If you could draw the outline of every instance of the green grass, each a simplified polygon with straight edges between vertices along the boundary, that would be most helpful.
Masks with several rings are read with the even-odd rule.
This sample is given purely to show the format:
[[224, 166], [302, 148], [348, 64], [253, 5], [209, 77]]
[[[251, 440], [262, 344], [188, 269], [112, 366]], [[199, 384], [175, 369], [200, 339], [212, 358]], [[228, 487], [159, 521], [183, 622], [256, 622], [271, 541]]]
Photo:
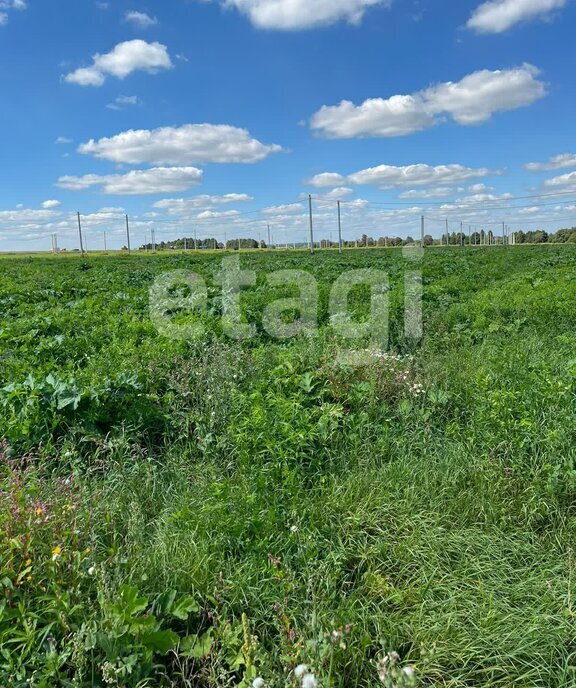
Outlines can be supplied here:
[[[428, 250], [424, 262], [425, 337], [419, 344], [403, 337], [403, 274], [410, 265], [398, 250], [371, 251], [243, 253], [242, 267], [258, 271], [258, 284], [243, 295], [244, 313], [259, 324], [264, 306], [282, 294], [266, 284], [265, 273], [279, 269], [309, 269], [320, 283], [321, 325], [318, 337], [279, 343], [262, 334], [242, 345], [224, 337], [219, 324], [218, 255], [209, 253], [110, 257], [5, 257], [0, 264], [0, 437], [7, 441], [0, 455], [0, 523], [7, 531], [0, 543], [0, 686], [101, 686], [111, 667], [122, 670], [109, 686], [249, 686], [258, 674], [271, 686], [298, 685], [288, 672], [305, 661], [324, 687], [380, 686], [376, 662], [392, 649], [416, 669], [417, 686], [527, 688], [576, 687], [576, 405], [576, 247], [527, 247]], [[365, 267], [386, 270], [391, 280], [391, 349], [401, 357], [398, 363], [375, 359], [357, 371], [336, 364], [345, 347], [328, 326], [327, 302], [330, 286], [343, 270]], [[206, 337], [193, 343], [170, 341], [158, 335], [148, 317], [148, 289], [158, 274], [181, 267], [202, 273], [210, 286]], [[154, 642], [143, 636], [138, 614], [114, 606], [126, 584], [148, 599], [143, 609], [156, 619]], [[182, 638], [211, 629], [212, 643], [190, 657]], [[164, 593], [193, 596], [199, 608], [175, 614]], [[34, 514], [39, 505], [54, 516], [46, 523]], [[344, 629], [344, 646], [330, 640], [330, 633]], [[410, 391], [417, 382], [426, 390], [422, 396]], [[360, 293], [352, 305], [362, 311]]]

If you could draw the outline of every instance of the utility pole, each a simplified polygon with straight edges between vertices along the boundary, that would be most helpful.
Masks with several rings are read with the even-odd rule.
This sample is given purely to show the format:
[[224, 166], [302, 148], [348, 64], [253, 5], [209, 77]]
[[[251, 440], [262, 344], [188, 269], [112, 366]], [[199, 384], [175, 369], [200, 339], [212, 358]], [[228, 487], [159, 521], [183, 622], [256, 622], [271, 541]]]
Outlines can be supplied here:
[[82, 233], [81, 219], [80, 212], [78, 212], [77, 215], [78, 223], [79, 235], [80, 245], [81, 255], [84, 256], [84, 247]]
[[339, 253], [341, 254], [343, 250], [342, 241], [341, 220], [341, 203], [339, 199], [337, 203], [338, 213], [338, 225], [339, 247]]
[[155, 229], [152, 229], [151, 232], [151, 236], [152, 250], [155, 254], [156, 251], [155, 234]]
[[460, 227], [460, 244], [462, 248], [464, 245], [463, 225], [463, 223], [461, 220]]
[[197, 231], [195, 226], [194, 229], [194, 249], [197, 253], [198, 249], [197, 236]]
[[445, 221], [446, 227], [446, 245], [449, 246], [449, 226], [448, 219], [447, 217]]
[[425, 217], [421, 215], [421, 248], [424, 249], [425, 226]]
[[127, 213], [125, 217], [126, 223], [126, 229], [127, 241], [128, 255], [131, 255], [130, 233], [129, 228], [129, 219]]
[[310, 253], [314, 255], [314, 248], [313, 227], [313, 220], [312, 201], [312, 197], [310, 193], [309, 198], [309, 215], [310, 237]]
[[271, 249], [271, 239], [270, 226], [268, 223], [267, 227], [268, 239], [268, 249]]

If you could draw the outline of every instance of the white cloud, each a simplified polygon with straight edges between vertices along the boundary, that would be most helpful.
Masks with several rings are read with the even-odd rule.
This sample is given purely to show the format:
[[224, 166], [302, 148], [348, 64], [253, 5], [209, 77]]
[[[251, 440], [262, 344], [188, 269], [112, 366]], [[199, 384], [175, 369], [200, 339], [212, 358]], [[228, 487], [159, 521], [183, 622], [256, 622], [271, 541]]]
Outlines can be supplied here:
[[481, 178], [493, 174], [498, 174], [502, 171], [483, 168], [474, 169], [455, 164], [437, 166], [433, 167], [425, 164], [419, 164], [403, 167], [385, 165], [364, 169], [349, 176], [348, 181], [354, 184], [374, 184], [390, 188], [390, 187], [427, 185], [458, 184], [474, 178]]
[[53, 220], [57, 215], [54, 211], [47, 209], [40, 210], [32, 209], [18, 209], [16, 210], [0, 211], [0, 223], [5, 224], [15, 223], [22, 224], [27, 224]]
[[390, 0], [219, 0], [224, 7], [234, 7], [247, 16], [255, 27], [263, 29], [294, 30], [305, 29], [333, 24], [341, 20], [345, 20], [352, 24], [359, 24], [368, 8], [378, 6], [386, 6], [390, 5]]
[[57, 200], [47, 200], [42, 203], [42, 208], [47, 209], [53, 209], [59, 207], [61, 204], [61, 202]]
[[64, 176], [59, 179], [57, 185], [61, 188], [69, 190], [84, 190], [92, 187], [99, 186], [103, 193], [113, 195], [137, 195], [166, 193], [183, 191], [202, 182], [203, 172], [195, 167], [158, 167], [145, 170], [134, 170], [122, 175], [102, 175], [90, 174], [79, 177], [73, 176]]
[[546, 93], [546, 85], [536, 78], [540, 72], [535, 66], [526, 64], [514, 69], [493, 71], [485, 70], [479, 71], [467, 76], [458, 83], [447, 82], [430, 88], [423, 92], [423, 98], [434, 115], [447, 113], [460, 125], [473, 125], [482, 123], [490, 119], [493, 113], [511, 110], [526, 106], [543, 97]]
[[142, 101], [136, 96], [128, 96], [122, 95], [117, 97], [113, 103], [109, 103], [106, 107], [113, 110], [122, 110], [129, 106], [137, 106], [142, 104]]
[[376, 98], [368, 99], [358, 106], [351, 102], [344, 100], [337, 106], [323, 106], [311, 119], [311, 128], [330, 138], [350, 138], [362, 136], [379, 136], [383, 137], [402, 136], [431, 127], [436, 123], [434, 117], [425, 110], [425, 105], [419, 97], [411, 96], [395, 95], [388, 99]]
[[403, 192], [399, 195], [400, 198], [407, 199], [420, 199], [439, 198], [443, 198], [454, 195], [455, 193], [464, 191], [464, 188], [442, 187], [434, 187], [434, 188], [418, 190], [411, 190]]
[[311, 128], [327, 138], [384, 137], [403, 136], [429, 128], [443, 121], [444, 116], [449, 116], [460, 125], [473, 125], [482, 123], [490, 119], [494, 113], [519, 108], [530, 104], [546, 95], [546, 85], [537, 79], [540, 70], [531, 65], [526, 64], [518, 68], [492, 71], [482, 70], [468, 75], [458, 82], [445, 82], [411, 95], [395, 95], [387, 99], [377, 98], [368, 99], [358, 106], [346, 100], [335, 106], [324, 106], [311, 117]]
[[494, 191], [494, 188], [483, 183], [479, 183], [470, 186], [466, 189], [470, 193], [488, 193]]
[[338, 173], [330, 173], [329, 172], [318, 174], [309, 179], [307, 183], [317, 188], [330, 187], [335, 187], [344, 185], [346, 181], [345, 177]]
[[208, 208], [219, 205], [240, 202], [248, 202], [254, 200], [252, 196], [245, 194], [232, 193], [219, 196], [215, 195], [200, 195], [186, 199], [182, 198], [163, 199], [153, 204], [153, 207], [159, 209], [166, 211], [169, 215], [180, 215], [201, 208]]
[[262, 213], [266, 215], [282, 215], [287, 213], [300, 212], [305, 208], [302, 204], [298, 203], [299, 204], [289, 204], [273, 206], [268, 207], [263, 209]]
[[9, 15], [9, 10], [25, 10], [27, 7], [27, 3], [23, 0], [0, 0], [0, 25], [4, 25], [8, 23]]
[[490, 0], [481, 5], [475, 10], [467, 23], [467, 27], [481, 33], [502, 33], [516, 24], [538, 18], [548, 18], [552, 12], [565, 6], [567, 0]]
[[354, 193], [354, 190], [348, 187], [339, 186], [335, 188], [323, 195], [323, 198], [327, 200], [339, 200]]
[[207, 210], [202, 212], [197, 215], [197, 219], [205, 219], [228, 218], [235, 217], [239, 215], [239, 211], [235, 210], [225, 211], [215, 211]]
[[59, 136], [55, 141], [55, 144], [58, 145], [70, 144], [74, 141], [71, 141], [73, 140], [63, 136]]
[[124, 21], [133, 25], [138, 28], [143, 29], [149, 28], [159, 23], [156, 17], [152, 17], [145, 12], [133, 11], [127, 11], [124, 16]]
[[118, 43], [109, 53], [93, 55], [93, 64], [88, 67], [80, 68], [64, 76], [66, 82], [84, 86], [99, 86], [103, 85], [108, 75], [123, 79], [135, 71], [142, 71], [153, 74], [157, 73], [163, 69], [169, 69], [173, 66], [166, 47], [158, 42], [150, 43], [140, 39]]
[[524, 166], [526, 170], [535, 172], [544, 171], [548, 171], [572, 167], [576, 167], [576, 154], [570, 154], [566, 153], [551, 157], [546, 163], [534, 163], [536, 162], [529, 163]]
[[576, 171], [555, 177], [546, 181], [544, 186], [551, 187], [576, 186]]
[[488, 202], [492, 201], [493, 202], [510, 200], [513, 196], [509, 193], [505, 193], [499, 195], [483, 193], [479, 193], [477, 194], [472, 194], [472, 195], [457, 199], [455, 202], [463, 205], [470, 204], [479, 204]]
[[266, 145], [251, 137], [247, 130], [227, 125], [197, 124], [188, 124], [180, 127], [166, 127], [153, 130], [129, 130], [112, 137], [89, 141], [79, 147], [79, 152], [118, 163], [135, 164], [181, 164], [215, 162], [220, 163], [252, 163], [262, 160], [272, 153], [283, 150], [276, 144]]

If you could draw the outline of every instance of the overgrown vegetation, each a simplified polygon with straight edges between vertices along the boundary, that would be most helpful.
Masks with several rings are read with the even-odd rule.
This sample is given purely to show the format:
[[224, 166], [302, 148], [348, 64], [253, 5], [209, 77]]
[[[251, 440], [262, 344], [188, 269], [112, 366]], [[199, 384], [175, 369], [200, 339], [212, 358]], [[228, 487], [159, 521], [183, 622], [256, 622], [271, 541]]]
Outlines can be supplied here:
[[[262, 333], [242, 344], [226, 339], [220, 328], [219, 256], [213, 253], [110, 257], [5, 258], [0, 261], [0, 566], [0, 686], [95, 686], [313, 686], [344, 688], [377, 685], [524, 688], [569, 688], [576, 685], [576, 405], [576, 249], [571, 246], [428, 250], [424, 262], [425, 338], [418, 344], [405, 338], [402, 314], [405, 263], [399, 252], [380, 250], [318, 253], [245, 253], [242, 264], [259, 272], [257, 285], [242, 294], [245, 316], [259, 324], [264, 306], [283, 294], [266, 283], [265, 272], [285, 268], [310, 270], [320, 283], [321, 325], [318, 336], [279, 343]], [[390, 273], [391, 347], [387, 353], [360, 344], [352, 367], [346, 347], [328, 328], [327, 303], [330, 286], [343, 270], [370, 266]], [[148, 290], [158, 274], [183, 267], [204, 275], [210, 287], [206, 337], [194, 342], [170, 341], [157, 333], [148, 317]]]

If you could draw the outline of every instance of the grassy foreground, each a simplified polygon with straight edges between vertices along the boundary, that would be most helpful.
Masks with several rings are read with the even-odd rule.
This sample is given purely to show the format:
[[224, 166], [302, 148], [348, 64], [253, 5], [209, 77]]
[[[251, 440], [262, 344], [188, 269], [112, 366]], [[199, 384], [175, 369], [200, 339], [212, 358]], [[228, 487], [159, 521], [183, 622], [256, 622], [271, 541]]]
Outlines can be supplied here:
[[[373, 250], [338, 253], [253, 253], [242, 255], [243, 267], [258, 270], [258, 283], [243, 294], [245, 317], [258, 324], [266, 304], [286, 294], [266, 283], [266, 272], [285, 268], [310, 270], [320, 283], [321, 325], [317, 338], [278, 343], [261, 333], [240, 345], [221, 334], [218, 255], [74, 258], [3, 258], [0, 274], [0, 686], [47, 688], [65, 686], [251, 686], [260, 676], [266, 686], [301, 686], [293, 668], [305, 662], [319, 687], [344, 688], [390, 686], [565, 688], [576, 686], [576, 246], [428, 250], [424, 260], [425, 338], [420, 344], [404, 339], [402, 310], [405, 263], [399, 251]], [[328, 326], [326, 309], [330, 286], [343, 270], [368, 267], [388, 271], [391, 281], [391, 353], [367, 352], [363, 365], [352, 368], [341, 361], [346, 349]], [[210, 284], [205, 338], [195, 342], [172, 341], [158, 334], [148, 317], [148, 291], [158, 274], [183, 267], [204, 275]], [[359, 293], [353, 305], [362, 312]]]

